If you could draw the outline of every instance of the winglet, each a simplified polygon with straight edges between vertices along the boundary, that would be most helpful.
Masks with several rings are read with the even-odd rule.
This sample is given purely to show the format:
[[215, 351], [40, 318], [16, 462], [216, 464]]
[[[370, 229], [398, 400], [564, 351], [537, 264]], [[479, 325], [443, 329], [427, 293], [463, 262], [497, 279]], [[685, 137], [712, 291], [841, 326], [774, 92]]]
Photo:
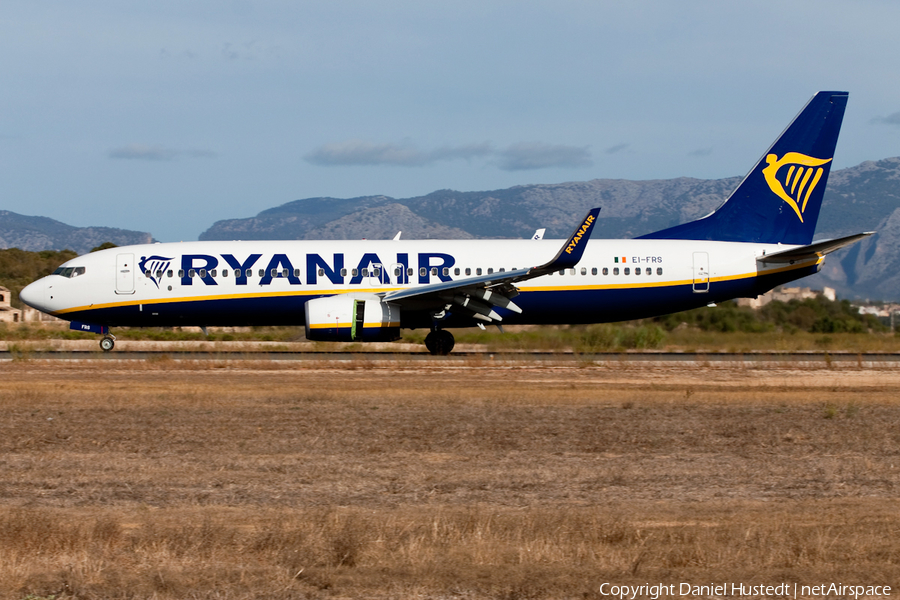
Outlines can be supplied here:
[[544, 265], [534, 269], [548, 272], [573, 267], [580, 261], [583, 254], [592, 230], [597, 221], [599, 213], [601, 209], [598, 207], [591, 209], [582, 222], [575, 230], [553, 259]]

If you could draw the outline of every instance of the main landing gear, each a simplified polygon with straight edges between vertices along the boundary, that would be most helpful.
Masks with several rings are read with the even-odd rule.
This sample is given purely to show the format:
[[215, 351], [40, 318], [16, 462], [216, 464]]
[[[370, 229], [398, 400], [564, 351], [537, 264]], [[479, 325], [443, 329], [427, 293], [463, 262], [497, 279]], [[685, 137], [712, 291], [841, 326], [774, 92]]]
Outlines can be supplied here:
[[112, 334], [108, 334], [100, 340], [100, 348], [105, 352], [109, 352], [114, 349], [115, 343], [115, 338]]
[[424, 341], [426, 347], [432, 355], [449, 355], [455, 344], [455, 340], [452, 334], [448, 331], [440, 329], [435, 329], [428, 334]]

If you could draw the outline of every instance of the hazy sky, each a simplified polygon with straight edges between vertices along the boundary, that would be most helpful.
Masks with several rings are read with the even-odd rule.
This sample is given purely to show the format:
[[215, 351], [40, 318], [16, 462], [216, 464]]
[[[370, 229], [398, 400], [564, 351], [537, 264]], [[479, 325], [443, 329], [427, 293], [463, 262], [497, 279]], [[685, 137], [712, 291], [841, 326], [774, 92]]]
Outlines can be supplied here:
[[148, 231], [161, 241], [192, 240], [219, 219], [243, 217], [303, 197], [381, 195], [408, 197], [448, 188], [467, 191], [600, 178], [654, 179], [683, 176], [715, 178], [744, 174], [817, 90], [849, 90], [850, 97], [834, 168], [900, 155], [900, 4], [893, 0], [855, 2], [819, 0], [757, 2], [685, 1], [376, 2], [230, 1], [80, 1], [5, 0], [0, 6], [0, 209], [52, 218], [77, 226], [100, 225]]

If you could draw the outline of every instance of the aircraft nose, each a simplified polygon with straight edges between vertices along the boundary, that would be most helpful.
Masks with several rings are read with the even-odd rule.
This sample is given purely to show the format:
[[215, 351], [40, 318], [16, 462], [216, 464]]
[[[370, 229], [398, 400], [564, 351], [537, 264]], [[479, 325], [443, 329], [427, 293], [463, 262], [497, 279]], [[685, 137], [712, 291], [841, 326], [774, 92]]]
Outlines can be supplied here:
[[42, 310], [46, 302], [46, 282], [43, 278], [30, 284], [20, 291], [19, 298], [22, 302], [38, 310]]

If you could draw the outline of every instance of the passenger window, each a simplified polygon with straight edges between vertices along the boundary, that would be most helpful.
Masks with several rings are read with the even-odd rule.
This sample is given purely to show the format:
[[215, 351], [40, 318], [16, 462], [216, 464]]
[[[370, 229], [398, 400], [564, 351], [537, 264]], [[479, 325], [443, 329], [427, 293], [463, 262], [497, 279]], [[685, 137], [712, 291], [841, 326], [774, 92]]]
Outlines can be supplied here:
[[493, 268], [488, 268], [487, 270], [487, 274], [493, 274], [494, 271]]
[[570, 270], [569, 268], [570, 274], [571, 275], [575, 275], [576, 273], [576, 272], [575, 268], [571, 268]]
[[471, 274], [471, 268], [468, 268], [468, 266], [465, 270], [465, 274], [466, 276], [470, 276]]
[[613, 275], [619, 275], [619, 269], [618, 267], [614, 267], [613, 270]]
[[374, 269], [373, 269], [372, 273], [374, 277], [379, 277], [380, 279], [381, 274], [381, 270], [380, 268], [376, 268]]
[[646, 274], [648, 275], [652, 275], [652, 269], [648, 267], [648, 268], [645, 269]]
[[361, 275], [364, 277], [368, 277], [369, 275], [369, 269], [367, 268], [363, 268], [361, 271]]
[[287, 269], [283, 269], [282, 273], [282, 277], [287, 278], [290, 276], [290, 271]]
[[500, 269], [499, 267], [499, 272], [501, 273], [505, 272], [505, 268], [501, 267]]
[[188, 273], [188, 277], [192, 278], [194, 277], [196, 273], [194, 269], [189, 269]]
[[460, 274], [460, 267], [459, 269], [458, 267], [454, 269], [454, 274], [455, 276], [459, 276]]
[[565, 271], [564, 269], [559, 271], [559, 275], [565, 275]]
[[163, 274], [163, 271], [161, 270], [157, 270], [155, 274], [155, 276], [157, 279], [161, 279]]
[[294, 271], [294, 277], [300, 278], [300, 270], [299, 268], [295, 268]]
[[342, 277], [346, 277], [347, 275], [347, 270], [346, 268], [342, 268], [340, 271], [340, 276]]
[[167, 273], [167, 277], [169, 277], [169, 278], [173, 277], [173, 272], [172, 270], [168, 270]]
[[248, 278], [252, 277], [252, 269], [247, 268], [246, 271], [245, 276]]
[[635, 275], [641, 275], [641, 269], [642, 268], [639, 267], [635, 268]]
[[595, 266], [594, 268], [592, 268], [591, 273], [592, 275], [596, 275], [598, 274], [598, 270]]
[[442, 272], [444, 276], [448, 276], [449, 274], [449, 268], [445, 267], [444, 267]]
[[178, 276], [179, 278], [183, 278], [184, 276], [184, 270], [179, 270], [178, 272]]
[[581, 270], [581, 275], [583, 276], [587, 275], [587, 269], [584, 267], [582, 267]]
[[657, 267], [657, 275], [661, 275], [663, 274], [663, 270], [660, 266], [658, 269]]
[[608, 275], [609, 271], [607, 267], [605, 267], [602, 269], [602, 273], [604, 276]]
[[265, 275], [265, 270], [263, 269], [259, 269], [259, 277], [264, 277]]
[[230, 272], [226, 269], [223, 269], [222, 272], [222, 277], [228, 277], [229, 273]]
[[210, 271], [210, 274], [214, 279], [217, 275], [217, 270], [214, 269]]
[[318, 276], [324, 276], [325, 274], [324, 270], [323, 268], [319, 268], [318, 271]]
[[352, 277], [356, 277], [360, 274], [359, 273], [358, 269], [355, 268], [351, 270], [351, 273]]
[[206, 269], [200, 269], [199, 274], [201, 278], [206, 278], [207, 274], [207, 273]]
[[411, 277], [412, 276], [414, 275], [414, 270], [412, 267], [408, 267], [407, 270], [407, 276]]
[[431, 275], [433, 276], [437, 276], [438, 272], [437, 267], [432, 267], [431, 270]]
[[630, 268], [625, 267], [623, 271], [624, 271], [624, 275], [630, 275]]
[[419, 275], [424, 278], [427, 274], [427, 269], [424, 267], [420, 267], [419, 271]]
[[401, 269], [399, 268], [395, 268], [393, 273], [395, 277], [399, 277], [401, 273]]
[[476, 275], [482, 275], [482, 269], [483, 268], [480, 267], [476, 268]]

